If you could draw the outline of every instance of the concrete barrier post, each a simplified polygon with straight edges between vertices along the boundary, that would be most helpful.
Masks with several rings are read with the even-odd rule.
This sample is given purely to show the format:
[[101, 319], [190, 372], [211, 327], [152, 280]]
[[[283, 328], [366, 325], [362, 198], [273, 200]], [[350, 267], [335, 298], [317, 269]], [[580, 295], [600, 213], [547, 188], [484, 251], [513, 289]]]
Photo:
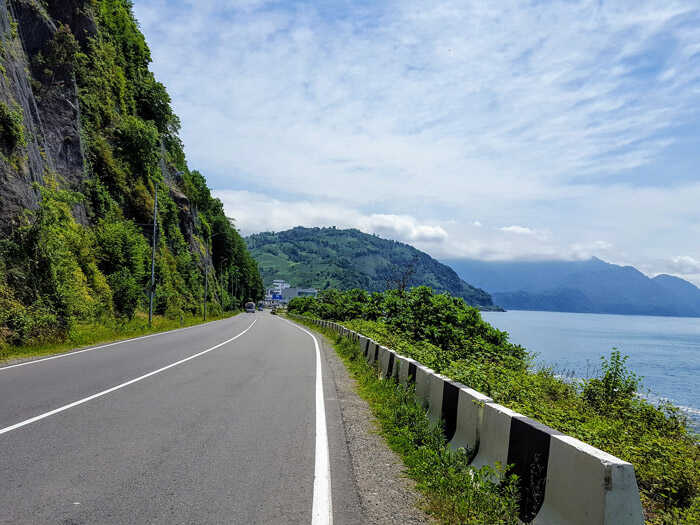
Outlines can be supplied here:
[[428, 412], [430, 420], [435, 423], [442, 421], [445, 437], [448, 442], [454, 438], [457, 424], [459, 394], [461, 385], [450, 380], [446, 377], [436, 373], [429, 375]]
[[434, 373], [434, 371], [417, 363], [416, 369], [415, 384], [415, 392], [417, 401], [424, 407], [428, 408], [430, 400], [430, 395], [431, 377]]
[[388, 350], [386, 347], [379, 345], [378, 350], [376, 355], [375, 364], [383, 378], [382, 369], [382, 365], [387, 359]]
[[401, 356], [397, 356], [398, 366], [397, 376], [400, 383], [405, 386], [415, 384], [416, 378], [416, 372], [418, 364], [415, 360]]
[[634, 469], [632, 465], [569, 436], [563, 435], [554, 435], [550, 443], [547, 477], [543, 506], [532, 523], [538, 525], [557, 523], [565, 525], [586, 525], [590, 524], [611, 525], [642, 525], [644, 520]]
[[383, 378], [388, 378], [395, 377], [396, 373], [396, 354], [391, 350], [385, 347], [380, 347], [380, 368], [381, 374]]
[[486, 403], [483, 408], [483, 419], [482, 424], [479, 450], [472, 463], [475, 468], [480, 468], [487, 464], [493, 466], [496, 462], [506, 467], [508, 456], [508, 448], [510, 432], [511, 420], [519, 415], [515, 412], [507, 408], [495, 403]]
[[374, 364], [377, 360], [379, 356], [379, 344], [372, 340], [369, 346], [369, 350], [366, 357], [368, 364]]
[[461, 386], [458, 395], [457, 418], [455, 432], [453, 437], [449, 442], [449, 446], [454, 449], [461, 447], [471, 451], [475, 454], [478, 453], [482, 429], [484, 409], [485, 404], [494, 402], [491, 398], [465, 386]]

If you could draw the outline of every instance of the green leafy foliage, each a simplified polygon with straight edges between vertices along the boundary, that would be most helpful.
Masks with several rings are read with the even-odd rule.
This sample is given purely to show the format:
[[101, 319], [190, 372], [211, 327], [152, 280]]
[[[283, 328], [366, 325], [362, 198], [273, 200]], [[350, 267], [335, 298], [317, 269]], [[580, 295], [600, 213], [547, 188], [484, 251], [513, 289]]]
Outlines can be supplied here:
[[507, 334], [494, 329], [482, 320], [478, 311], [463, 311], [467, 307], [419, 287], [402, 294], [392, 291], [381, 294], [369, 294], [359, 291], [346, 292], [330, 291], [320, 294], [318, 298], [297, 298], [289, 302], [289, 312], [342, 322], [347, 326], [459, 382], [488, 395], [499, 403], [614, 455], [634, 465], [648, 524], [700, 524], [700, 446], [697, 439], [686, 427], [686, 420], [679, 409], [665, 402], [653, 404], [638, 395], [641, 380], [626, 367], [626, 357], [614, 349], [609, 358], [602, 358], [601, 374], [582, 383], [567, 382], [549, 368], [532, 368], [532, 358], [523, 348], [508, 342]]
[[67, 25], [60, 25], [53, 37], [44, 50], [37, 53], [32, 60], [32, 65], [36, 76], [38, 76], [42, 83], [52, 85], [56, 82], [64, 82], [70, 79], [73, 74], [77, 56], [80, 50], [78, 42]]
[[16, 230], [13, 241], [3, 245], [3, 257], [6, 262], [7, 282], [11, 289], [20, 291], [19, 295], [15, 292], [14, 297], [24, 308], [11, 308], [14, 314], [3, 322], [5, 330], [10, 330], [9, 339], [14, 344], [41, 341], [65, 335], [76, 320], [91, 320], [111, 312], [112, 304], [112, 293], [94, 258], [94, 239], [91, 231], [76, 224], [72, 214], [72, 208], [81, 198], [79, 194], [59, 189], [50, 181], [40, 189], [42, 197], [40, 208], [32, 213], [27, 224]]
[[345, 321], [354, 319], [381, 320], [389, 327], [417, 341], [424, 341], [447, 351], [452, 359], [464, 359], [479, 356], [488, 361], [508, 361], [510, 366], [520, 368], [524, 367], [525, 350], [521, 347], [508, 342], [506, 333], [494, 328], [483, 320], [478, 310], [466, 304], [465, 300], [442, 293], [436, 293], [428, 287], [420, 286], [402, 292], [397, 290], [369, 293], [362, 290], [352, 290], [344, 292], [333, 290], [322, 291], [316, 299], [309, 297], [294, 298], [289, 304], [289, 312], [311, 315], [318, 318]]
[[11, 109], [6, 103], [0, 101], [0, 145], [6, 153], [11, 154], [16, 148], [26, 146], [26, 138], [24, 130], [23, 117], [23, 113], [22, 108], [16, 105]]
[[632, 399], [639, 388], [640, 382], [639, 378], [624, 366], [629, 356], [622, 356], [618, 350], [614, 349], [609, 360], [601, 356], [601, 367], [602, 373], [601, 377], [588, 380], [583, 388], [583, 397], [588, 403], [599, 411], [614, 410], [627, 403]]

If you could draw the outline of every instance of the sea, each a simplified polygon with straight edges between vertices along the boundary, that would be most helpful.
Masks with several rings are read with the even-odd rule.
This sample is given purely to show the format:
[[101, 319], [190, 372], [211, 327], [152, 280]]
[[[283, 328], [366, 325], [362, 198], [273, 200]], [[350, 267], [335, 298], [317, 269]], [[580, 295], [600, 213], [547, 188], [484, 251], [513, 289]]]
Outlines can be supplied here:
[[614, 347], [628, 357], [627, 367], [643, 379], [639, 393], [652, 402], [667, 400], [680, 408], [688, 417], [688, 426], [697, 433], [700, 432], [700, 318], [613, 315], [511, 310], [506, 312], [482, 312], [483, 318], [495, 327], [509, 333], [511, 342], [521, 345], [536, 355], [535, 364], [552, 367], [556, 373], [571, 379], [595, 377], [600, 371], [600, 356], [609, 356]]

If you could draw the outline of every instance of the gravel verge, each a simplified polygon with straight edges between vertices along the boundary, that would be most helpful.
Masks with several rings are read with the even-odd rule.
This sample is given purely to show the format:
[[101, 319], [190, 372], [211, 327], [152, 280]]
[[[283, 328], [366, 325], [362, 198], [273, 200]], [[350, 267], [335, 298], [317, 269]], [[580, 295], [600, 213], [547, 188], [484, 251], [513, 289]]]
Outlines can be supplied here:
[[344, 364], [327, 338], [317, 332], [322, 345], [322, 349], [328, 368], [331, 372], [344, 427], [346, 441], [351, 460], [353, 471], [363, 513], [363, 522], [370, 524], [421, 524], [437, 522], [419, 508], [423, 498], [416, 489], [414, 481], [407, 477], [402, 460], [388, 446], [385, 440], [379, 433], [377, 421], [373, 416], [367, 402], [358, 395], [355, 380], [351, 378]]

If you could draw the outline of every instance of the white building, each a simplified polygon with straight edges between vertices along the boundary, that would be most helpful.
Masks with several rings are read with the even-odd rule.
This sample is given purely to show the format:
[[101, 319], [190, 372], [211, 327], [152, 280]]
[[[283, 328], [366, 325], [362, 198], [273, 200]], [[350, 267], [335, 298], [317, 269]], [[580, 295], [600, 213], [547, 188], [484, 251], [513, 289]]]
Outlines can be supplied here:
[[272, 285], [270, 289], [273, 293], [279, 294], [281, 295], [283, 290], [291, 287], [291, 285], [287, 282], [283, 280], [277, 279], [278, 280], [273, 280]]

